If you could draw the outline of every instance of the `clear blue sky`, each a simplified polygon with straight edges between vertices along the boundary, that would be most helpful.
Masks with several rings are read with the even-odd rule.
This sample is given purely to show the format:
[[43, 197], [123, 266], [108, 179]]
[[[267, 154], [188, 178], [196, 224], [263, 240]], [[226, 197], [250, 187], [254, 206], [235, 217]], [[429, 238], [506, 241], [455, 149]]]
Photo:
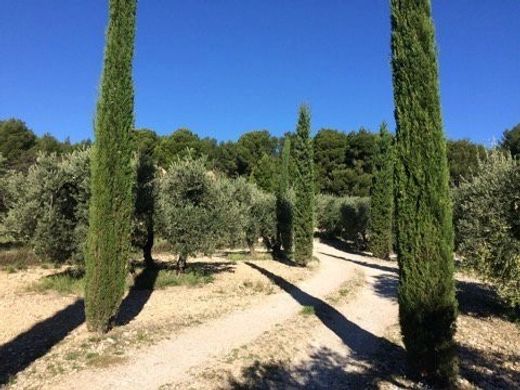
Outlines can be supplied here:
[[[383, 119], [394, 128], [390, 61], [389, 0], [141, 0], [138, 6], [135, 66], [136, 127], [149, 127], [164, 135], [180, 127], [187, 127], [203, 136], [211, 136], [219, 140], [236, 139], [244, 131], [267, 128], [276, 136], [294, 128], [298, 103], [308, 102], [312, 109], [314, 130], [324, 127], [352, 130], [364, 126], [374, 130]], [[38, 134], [48, 131], [60, 139], [69, 136], [74, 142], [92, 136], [92, 125], [102, 62], [104, 36], [107, 20], [107, 0], [0, 0], [0, 118], [19, 117]], [[441, 95], [446, 133], [451, 138], [467, 138], [488, 144], [504, 130], [520, 122], [520, 0], [433, 0], [433, 7], [440, 57]]]

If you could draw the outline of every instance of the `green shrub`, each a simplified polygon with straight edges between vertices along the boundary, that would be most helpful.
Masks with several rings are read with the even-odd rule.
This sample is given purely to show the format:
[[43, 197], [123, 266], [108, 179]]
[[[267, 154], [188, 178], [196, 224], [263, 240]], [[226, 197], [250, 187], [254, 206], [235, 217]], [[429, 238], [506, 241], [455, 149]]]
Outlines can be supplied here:
[[496, 286], [499, 294], [511, 307], [520, 307], [520, 162], [498, 152], [491, 153], [488, 160], [481, 163], [478, 171], [470, 181], [462, 181], [459, 188], [455, 190], [455, 212], [454, 216], [458, 251], [463, 256], [463, 263], [477, 272]]
[[46, 155], [39, 155], [35, 164], [30, 167], [26, 176], [19, 173], [12, 173], [5, 178], [6, 186], [6, 193], [5, 202], [7, 211], [4, 221], [5, 231], [13, 241], [30, 246], [38, 256], [46, 260], [61, 262], [71, 259], [81, 261], [83, 257], [83, 247], [86, 235], [89, 189], [89, 150], [79, 150], [59, 158], [56, 154]]
[[365, 249], [368, 243], [368, 236], [367, 232], [369, 219], [369, 199], [364, 197], [338, 197], [320, 194], [317, 198], [317, 227], [321, 233], [328, 237], [338, 237], [352, 242], [357, 249]]
[[219, 242], [222, 242], [222, 232], [226, 227], [226, 218], [222, 208], [223, 200], [223, 193], [218, 190], [215, 176], [206, 170], [206, 159], [193, 159], [190, 154], [182, 160], [174, 162], [160, 180], [160, 188], [157, 202], [158, 210], [155, 217], [158, 221], [160, 234], [172, 245], [173, 252], [179, 255], [179, 267], [183, 270], [188, 256], [192, 256], [199, 253], [210, 254], [214, 252]]

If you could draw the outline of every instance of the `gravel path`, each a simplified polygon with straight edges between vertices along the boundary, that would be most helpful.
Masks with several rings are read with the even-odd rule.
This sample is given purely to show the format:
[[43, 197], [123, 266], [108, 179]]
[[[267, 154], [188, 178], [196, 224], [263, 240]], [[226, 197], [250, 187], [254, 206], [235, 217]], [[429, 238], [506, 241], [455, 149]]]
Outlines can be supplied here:
[[[191, 367], [210, 363], [211, 359], [227, 354], [233, 349], [251, 342], [274, 326], [287, 320], [298, 313], [303, 305], [316, 307], [316, 314], [322, 323], [311, 342], [317, 346], [324, 345], [360, 363], [351, 365], [357, 367], [367, 364], [367, 356], [376, 349], [388, 327], [397, 321], [397, 305], [393, 298], [396, 282], [395, 267], [368, 257], [346, 253], [318, 242], [315, 246], [315, 254], [320, 260], [320, 267], [316, 275], [296, 286], [257, 265], [249, 265], [268, 277], [285, 291], [269, 297], [261, 304], [188, 329], [133, 356], [123, 364], [103, 369], [83, 371], [65, 378], [56, 388], [61, 389], [156, 389], [165, 384], [188, 379], [187, 372]], [[356, 269], [362, 269], [366, 277], [366, 283], [356, 299], [341, 309], [337, 310], [323, 301], [326, 296], [336, 290], [355, 273]]]

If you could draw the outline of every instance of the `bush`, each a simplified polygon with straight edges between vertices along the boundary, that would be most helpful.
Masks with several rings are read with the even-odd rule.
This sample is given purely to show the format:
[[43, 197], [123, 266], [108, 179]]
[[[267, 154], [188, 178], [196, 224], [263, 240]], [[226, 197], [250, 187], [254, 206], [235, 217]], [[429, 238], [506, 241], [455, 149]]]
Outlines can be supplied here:
[[369, 218], [369, 198], [363, 197], [337, 197], [329, 195], [319, 195], [317, 198], [317, 226], [321, 233], [329, 237], [338, 237], [352, 242], [357, 249], [365, 249], [368, 243], [368, 237], [367, 233]]
[[61, 262], [71, 259], [79, 261], [83, 259], [83, 245], [85, 241], [88, 209], [89, 185], [89, 150], [78, 150], [62, 158], [52, 154], [39, 156], [35, 164], [31, 166], [26, 176], [20, 173], [12, 173], [5, 178], [5, 203], [7, 211], [4, 222], [5, 233], [12, 241], [29, 245], [39, 257], [56, 262]]
[[455, 204], [454, 215], [458, 252], [462, 255], [464, 264], [471, 268], [496, 285], [499, 295], [512, 307], [520, 307], [520, 162], [502, 154], [495, 152], [490, 155], [488, 160], [481, 163], [477, 174], [469, 181], [462, 181], [459, 188], [455, 190]]
[[206, 159], [193, 159], [189, 154], [185, 159], [174, 162], [160, 180], [160, 189], [158, 197], [158, 212], [155, 216], [159, 223], [160, 234], [172, 245], [173, 252], [179, 255], [179, 268], [183, 270], [188, 256], [192, 256], [199, 253], [210, 254], [214, 252], [218, 243], [223, 241], [221, 233], [225, 228], [226, 221], [221, 205], [223, 204], [222, 193], [218, 189], [215, 176], [210, 172], [206, 171]]

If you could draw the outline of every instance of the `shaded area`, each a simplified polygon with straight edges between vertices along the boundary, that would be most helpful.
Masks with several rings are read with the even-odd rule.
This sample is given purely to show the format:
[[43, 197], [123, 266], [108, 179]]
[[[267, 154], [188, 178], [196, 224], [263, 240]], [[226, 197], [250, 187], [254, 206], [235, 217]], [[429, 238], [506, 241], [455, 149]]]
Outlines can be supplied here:
[[336, 237], [331, 237], [325, 234], [318, 233], [317, 235], [321, 243], [325, 244], [334, 248], [340, 251], [364, 256], [371, 257], [371, 254], [367, 252], [361, 251], [354, 243], [343, 240]]
[[514, 369], [510, 367], [505, 367], [505, 363], [514, 361], [518, 362], [520, 358], [519, 354], [513, 355], [494, 352], [490, 353], [481, 351], [466, 345], [459, 345], [458, 350], [461, 362], [460, 371], [461, 376], [468, 380], [474, 385], [484, 389], [518, 389], [520, 382], [520, 371]]
[[120, 308], [115, 320], [116, 326], [126, 325], [140, 313], [150, 298], [154, 288], [160, 269], [159, 267], [155, 266], [146, 268], [134, 279], [134, 283], [127, 295], [123, 300], [120, 306]]
[[[475, 348], [481, 343], [476, 343], [474, 339], [468, 337], [466, 342], [458, 345], [458, 351], [461, 363], [460, 368], [461, 376], [480, 388], [491, 389], [515, 389], [519, 387], [520, 381], [520, 351], [513, 348], [511, 353], [495, 351], [490, 351], [485, 344], [479, 348]], [[457, 281], [457, 296], [459, 303], [459, 312], [470, 317], [465, 323], [468, 328], [461, 332], [475, 332], [475, 337], [479, 337], [481, 331], [485, 332], [485, 328], [481, 329], [471, 329], [476, 326], [499, 326], [500, 322], [493, 320], [487, 320], [490, 322], [475, 322], [497, 317], [500, 321], [513, 321], [518, 320], [518, 313], [513, 312], [505, 305], [492, 287], [484, 283], [473, 281]], [[514, 335], [508, 334], [496, 342], [501, 343], [506, 343], [509, 336], [513, 339]], [[514, 361], [517, 365], [516, 369], [511, 366]], [[517, 333], [520, 338], [520, 329]]]
[[377, 275], [372, 278], [374, 279], [373, 288], [375, 292], [378, 296], [392, 300], [397, 302], [397, 294], [398, 278], [396, 274], [390, 274], [386, 273], [384, 274]]
[[459, 304], [459, 312], [468, 315], [475, 317], [488, 317], [493, 316], [508, 320], [511, 320], [514, 316], [519, 320], [518, 313], [514, 313], [511, 309], [506, 306], [492, 287], [482, 282], [470, 281], [457, 281], [456, 285], [457, 289], [457, 297]]
[[[384, 378], [390, 381], [395, 374], [402, 374], [402, 367], [404, 367], [404, 350], [398, 346], [381, 337], [376, 336], [350, 321], [337, 310], [326, 302], [303, 291], [293, 284], [263, 268], [246, 261], [247, 265], [257, 270], [264, 275], [289, 294], [302, 306], [312, 306], [318, 319], [329, 329], [334, 332], [351, 351], [350, 355], [347, 360], [350, 364], [358, 363], [366, 366], [362, 374], [365, 379]], [[383, 349], [385, 355], [393, 356], [392, 361], [398, 363], [390, 370], [373, 357]], [[316, 360], [316, 370], [322, 369], [326, 372], [336, 368], [327, 366], [327, 358], [322, 361], [323, 356]], [[252, 367], [253, 372], [246, 374], [253, 378], [263, 371], [270, 372], [272, 368], [261, 366]], [[343, 374], [348, 376], [353, 379], [348, 371]], [[340, 369], [344, 371], [344, 366]], [[362, 375], [358, 373], [354, 375]]]
[[321, 254], [338, 259], [350, 262], [365, 267], [387, 272], [398, 274], [398, 268], [376, 264], [371, 263], [359, 260], [357, 260], [345, 257], [332, 254], [325, 252], [318, 252]]
[[72, 331], [85, 321], [84, 308], [84, 303], [83, 299], [78, 299], [74, 302], [52, 316], [34, 325], [28, 330], [22, 333], [15, 338], [0, 347], [0, 384], [4, 384], [8, 382], [10, 378], [30, 365], [33, 361], [45, 355], [51, 348], [62, 340]]
[[321, 347], [311, 354], [308, 360], [295, 366], [283, 361], [277, 360], [264, 363], [257, 361], [242, 370], [240, 379], [230, 376], [226, 387], [233, 389], [271, 389], [275, 390], [296, 389], [358, 389], [377, 388], [377, 384], [384, 380], [398, 388], [410, 388], [409, 383], [402, 381], [392, 373], [400, 372], [400, 362], [399, 357], [385, 354], [386, 361], [374, 363], [379, 364], [377, 369], [372, 366], [368, 366], [365, 362], [356, 362], [325, 347]]

